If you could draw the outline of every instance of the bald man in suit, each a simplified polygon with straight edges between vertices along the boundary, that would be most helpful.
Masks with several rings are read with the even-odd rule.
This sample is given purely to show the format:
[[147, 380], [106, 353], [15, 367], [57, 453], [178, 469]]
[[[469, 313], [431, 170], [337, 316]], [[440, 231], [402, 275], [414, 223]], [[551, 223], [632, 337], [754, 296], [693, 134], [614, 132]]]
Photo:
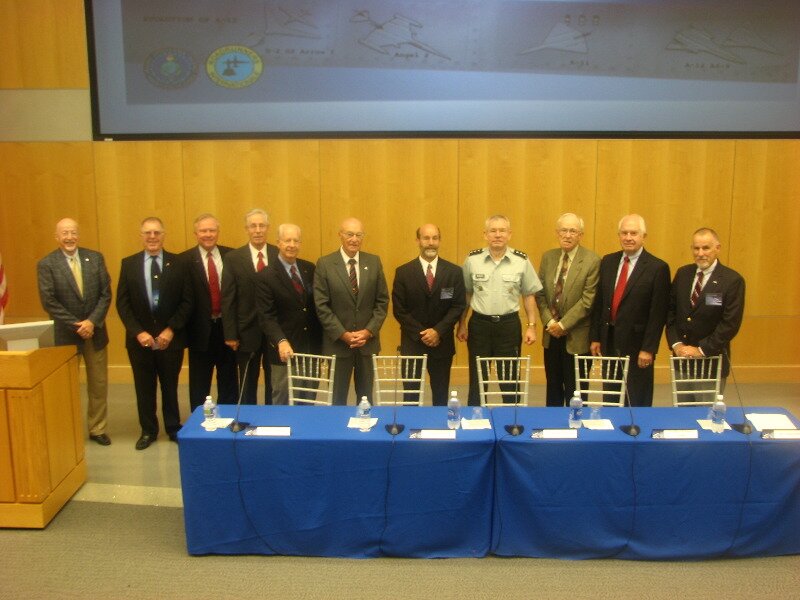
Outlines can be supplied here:
[[596, 254], [580, 245], [584, 230], [583, 219], [572, 213], [565, 213], [557, 220], [556, 231], [559, 247], [545, 252], [540, 262], [539, 278], [544, 288], [535, 296], [544, 328], [542, 343], [544, 348], [544, 364], [547, 382], [546, 391], [546, 406], [566, 406], [576, 389], [574, 359], [575, 355], [588, 354], [591, 313], [598, 284], [600, 259]]
[[76, 345], [86, 367], [88, 399], [87, 418], [90, 439], [103, 446], [111, 445], [110, 437], [106, 434], [107, 420], [107, 346], [109, 340], [105, 320], [111, 301], [110, 278], [102, 255], [98, 252], [78, 247], [79, 237], [79, 225], [74, 219], [66, 218], [57, 222], [55, 236], [59, 247], [39, 261], [37, 266], [39, 295], [43, 307], [54, 322], [55, 345]]
[[339, 233], [342, 246], [336, 251], [318, 259], [314, 276], [314, 298], [318, 316], [323, 328], [323, 354], [337, 356], [334, 382], [333, 403], [341, 405], [346, 404], [351, 375], [354, 375], [356, 396], [371, 399], [373, 390], [373, 372], [371, 355], [380, 353], [380, 330], [387, 315], [389, 293], [381, 261], [378, 256], [361, 251], [364, 234], [363, 225], [358, 219], [348, 218], [342, 222]]

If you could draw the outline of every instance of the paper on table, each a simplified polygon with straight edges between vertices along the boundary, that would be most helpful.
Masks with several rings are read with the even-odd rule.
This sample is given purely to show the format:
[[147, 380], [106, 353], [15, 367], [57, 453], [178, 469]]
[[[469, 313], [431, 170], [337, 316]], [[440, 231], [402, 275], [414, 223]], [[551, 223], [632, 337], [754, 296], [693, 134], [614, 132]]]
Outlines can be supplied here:
[[790, 440], [800, 439], [800, 430], [795, 429], [793, 430], [787, 430], [773, 430], [772, 435], [772, 439], [792, 439]]
[[584, 428], [595, 430], [613, 430], [614, 428], [613, 424], [610, 419], [585, 419], [581, 421]]
[[698, 439], [698, 431], [695, 429], [666, 429], [661, 432], [660, 439]]
[[761, 431], [765, 429], [796, 429], [795, 425], [792, 422], [786, 415], [770, 413], [752, 413], [746, 414], [746, 418], [752, 423], [756, 430]]
[[[351, 417], [348, 422], [347, 428], [361, 429], [371, 428], [378, 423], [378, 418], [374, 417], [369, 419], [362, 419], [358, 417]], [[366, 428], [365, 425], [365, 420], [366, 422]]]
[[461, 418], [461, 425], [462, 429], [468, 430], [487, 429], [491, 429], [491, 424], [489, 419], [471, 419]]
[[245, 435], [252, 436], [279, 437], [286, 437], [291, 435], [291, 427], [287, 426], [259, 426], [247, 431]]
[[578, 429], [573, 429], [550, 429], [534, 430], [531, 435], [532, 438], [551, 439], [577, 439], [578, 435]]
[[215, 418], [204, 420], [201, 424], [202, 427], [208, 431], [212, 431], [228, 427], [234, 420], [231, 418], [220, 418]]
[[433, 439], [437, 440], [452, 439], [456, 439], [456, 429], [422, 429], [411, 433], [411, 437], [418, 439]]
[[[697, 423], [699, 424], [701, 428], [707, 430], [712, 431], [714, 430], [711, 419], [697, 419]], [[724, 429], [730, 430], [731, 426], [726, 422], [728, 421], [723, 421]]]

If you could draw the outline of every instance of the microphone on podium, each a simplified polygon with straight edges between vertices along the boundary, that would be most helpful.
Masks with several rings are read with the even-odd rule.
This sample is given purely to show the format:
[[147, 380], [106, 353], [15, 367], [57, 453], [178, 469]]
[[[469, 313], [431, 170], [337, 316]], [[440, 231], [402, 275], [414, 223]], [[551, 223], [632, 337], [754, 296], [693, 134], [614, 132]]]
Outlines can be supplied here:
[[394, 400], [393, 417], [392, 422], [385, 425], [385, 429], [390, 435], [395, 436], [401, 433], [405, 428], [404, 424], [397, 423], [397, 403], [398, 385], [401, 374], [401, 347], [397, 346], [397, 357], [395, 373]]
[[247, 375], [251, 361], [255, 355], [255, 352], [251, 352], [249, 356], [246, 364], [241, 382], [237, 404], [237, 408], [234, 420], [230, 423], [229, 428], [233, 433], [237, 433], [247, 428], [250, 424], [246, 422], [239, 422], [239, 413], [243, 395], [246, 385]]
[[[520, 436], [524, 431], [524, 426], [518, 423], [518, 411], [520, 390], [519, 389], [519, 372], [520, 365], [518, 360], [514, 364], [515, 367], [513, 371], [515, 378], [515, 391], [514, 414], [514, 420], [513, 424], [508, 424], [504, 427], [507, 433], [512, 436]], [[519, 351], [515, 350], [514, 359], [519, 358]]]

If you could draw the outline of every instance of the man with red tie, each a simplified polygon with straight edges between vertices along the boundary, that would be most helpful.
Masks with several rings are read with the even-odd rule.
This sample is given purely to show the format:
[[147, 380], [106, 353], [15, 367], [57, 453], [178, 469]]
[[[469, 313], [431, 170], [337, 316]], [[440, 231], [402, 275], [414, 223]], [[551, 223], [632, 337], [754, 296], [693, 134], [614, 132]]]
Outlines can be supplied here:
[[695, 263], [679, 268], [672, 283], [667, 325], [667, 339], [675, 356], [693, 357], [722, 355], [721, 390], [724, 390], [725, 382], [730, 369], [730, 342], [738, 332], [743, 318], [745, 295], [745, 281], [739, 273], [721, 264], [718, 258], [721, 246], [717, 233], [711, 228], [700, 228], [693, 235], [692, 250]]
[[618, 234], [622, 250], [602, 257], [600, 268], [600, 280], [593, 308], [590, 335], [590, 353], [595, 356], [630, 356], [627, 386], [630, 406], [652, 406], [654, 361], [666, 320], [669, 301], [670, 273], [667, 263], [644, 250], [644, 241], [647, 235], [645, 221], [640, 215], [632, 214], [623, 217], [618, 226]]
[[222, 323], [221, 278], [223, 271], [223, 258], [232, 248], [218, 245], [220, 227], [218, 221], [213, 215], [206, 213], [198, 216], [194, 222], [194, 232], [198, 245], [182, 253], [180, 257], [184, 262], [191, 284], [194, 302], [193, 309], [186, 327], [189, 359], [189, 395], [191, 411], [203, 404], [205, 398], [210, 392], [213, 373], [216, 368], [218, 403], [236, 403], [238, 396], [238, 385], [236, 371], [236, 356], [233, 350], [225, 344]]
[[245, 215], [245, 229], [249, 238], [248, 244], [227, 253], [223, 261], [222, 292], [222, 317], [225, 342], [237, 355], [237, 363], [243, 404], [256, 404], [257, 389], [261, 363], [265, 374], [265, 404], [271, 404], [270, 365], [266, 355], [268, 343], [260, 327], [256, 305], [256, 277], [271, 263], [277, 259], [278, 253], [277, 247], [266, 242], [269, 229], [269, 217], [263, 209], [253, 209]]

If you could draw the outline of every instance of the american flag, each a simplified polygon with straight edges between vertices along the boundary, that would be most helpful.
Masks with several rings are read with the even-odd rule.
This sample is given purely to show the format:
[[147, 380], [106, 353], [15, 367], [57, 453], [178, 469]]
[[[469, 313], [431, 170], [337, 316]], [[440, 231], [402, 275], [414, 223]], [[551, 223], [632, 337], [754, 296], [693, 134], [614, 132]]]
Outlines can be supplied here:
[[8, 300], [7, 283], [6, 281], [4, 268], [3, 265], [2, 256], [0, 253], [0, 324], [4, 324], [4, 310], [7, 304]]

